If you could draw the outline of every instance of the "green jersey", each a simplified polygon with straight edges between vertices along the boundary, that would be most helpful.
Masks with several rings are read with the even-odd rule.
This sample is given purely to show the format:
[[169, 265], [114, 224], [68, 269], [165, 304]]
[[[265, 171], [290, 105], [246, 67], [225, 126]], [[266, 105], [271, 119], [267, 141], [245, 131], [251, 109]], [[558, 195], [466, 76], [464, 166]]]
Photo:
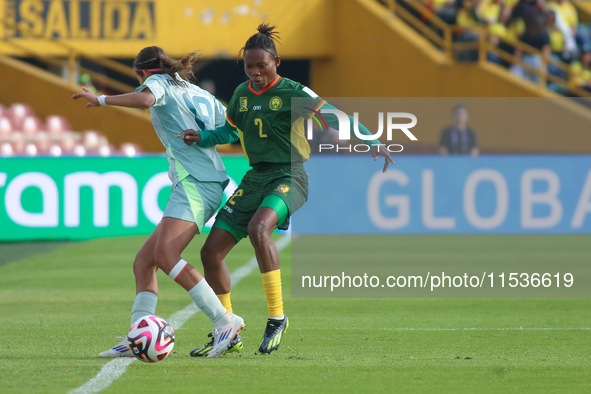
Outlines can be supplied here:
[[[239, 138], [250, 165], [254, 167], [263, 163], [285, 164], [303, 162], [308, 160], [310, 153], [310, 148], [305, 133], [305, 121], [311, 114], [323, 107], [328, 108], [334, 108], [310, 89], [304, 85], [278, 75], [273, 82], [260, 91], [249, 81], [243, 83], [237, 87], [229, 103], [226, 114], [226, 123], [224, 127], [213, 130], [204, 130], [200, 132], [202, 138], [198, 145], [204, 147], [233, 142]], [[292, 108], [292, 98], [307, 98], [305, 107], [299, 108]], [[339, 128], [337, 116], [327, 116], [326, 121], [330, 127]], [[362, 134], [372, 134], [360, 123], [360, 130]], [[367, 142], [372, 146], [380, 142], [376, 140]]]
[[[250, 81], [243, 83], [236, 89], [227, 109], [227, 121], [238, 133], [245, 153], [251, 165], [255, 166], [260, 163], [279, 163], [302, 162], [309, 160], [310, 149], [304, 133], [304, 118], [300, 117], [293, 121], [291, 97], [312, 97], [308, 92], [314, 93], [303, 85], [286, 78], [277, 76], [275, 80], [264, 89], [258, 91]], [[315, 104], [321, 103], [322, 99], [316, 96]]]

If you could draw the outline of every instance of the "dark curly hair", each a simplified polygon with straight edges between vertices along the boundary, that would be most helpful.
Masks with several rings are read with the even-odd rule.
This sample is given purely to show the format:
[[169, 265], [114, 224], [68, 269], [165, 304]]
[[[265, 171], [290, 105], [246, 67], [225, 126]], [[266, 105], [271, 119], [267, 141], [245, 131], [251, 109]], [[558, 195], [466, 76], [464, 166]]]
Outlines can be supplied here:
[[275, 31], [276, 26], [271, 26], [267, 23], [260, 23], [257, 28], [258, 33], [251, 36], [247, 41], [244, 47], [240, 50], [238, 55], [242, 56], [246, 50], [259, 48], [264, 50], [270, 53], [273, 57], [277, 57], [277, 52], [274, 41], [280, 42], [279, 39], [279, 32]]

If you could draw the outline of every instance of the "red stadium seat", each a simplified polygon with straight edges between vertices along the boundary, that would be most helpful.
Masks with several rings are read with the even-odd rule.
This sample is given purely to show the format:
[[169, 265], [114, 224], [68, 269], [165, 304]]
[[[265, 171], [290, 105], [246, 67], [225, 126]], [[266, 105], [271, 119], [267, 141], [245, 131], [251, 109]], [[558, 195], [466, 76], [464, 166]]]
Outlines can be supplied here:
[[62, 154], [73, 154], [76, 146], [77, 144], [76, 140], [74, 137], [74, 133], [66, 133], [60, 143], [60, 147], [62, 152]]
[[12, 156], [14, 153], [14, 151], [11, 143], [7, 142], [4, 142], [0, 143], [0, 156], [6, 157], [8, 156]]
[[87, 153], [98, 153], [101, 146], [108, 144], [106, 137], [101, 133], [97, 131], [92, 130], [88, 130], [83, 132], [82, 139], [82, 143]]
[[23, 154], [25, 151], [25, 139], [21, 131], [13, 131], [10, 136], [10, 138], [12, 142], [12, 147], [15, 154]]
[[14, 130], [11, 122], [9, 118], [3, 117], [4, 118], [0, 118], [0, 136], [5, 136], [10, 134]]
[[76, 144], [76, 145], [74, 148], [73, 154], [77, 156], [82, 157], [86, 156], [87, 152], [85, 148], [82, 144]]
[[51, 115], [46, 118], [46, 129], [48, 133], [53, 134], [59, 134], [65, 131], [72, 131], [72, 128], [69, 122], [65, 117], [56, 115]]
[[49, 154], [51, 145], [48, 135], [44, 132], [42, 132], [37, 134], [34, 142], [37, 149], [38, 154]]
[[58, 157], [62, 155], [62, 150], [59, 144], [51, 144], [49, 150], [49, 155], [51, 156]]
[[98, 154], [103, 157], [108, 157], [112, 155], [116, 152], [116, 148], [112, 145], [110, 144], [106, 144], [99, 147]]
[[20, 128], [25, 119], [30, 116], [34, 116], [34, 112], [32, 108], [25, 104], [19, 103], [15, 103], [10, 106], [10, 114], [12, 122], [15, 128]]
[[9, 117], [10, 114], [8, 108], [1, 104], [0, 105], [0, 118], [7, 117]]
[[137, 155], [139, 153], [143, 153], [143, 151], [141, 147], [137, 144], [133, 143], [122, 143], [120, 146], [120, 152], [124, 155], [128, 157], [133, 157]]
[[41, 121], [37, 117], [33, 116], [29, 116], [24, 119], [22, 123], [21, 130], [25, 136], [31, 137], [40, 132], [43, 131], [43, 125]]
[[38, 152], [36, 145], [33, 143], [28, 143], [25, 145], [24, 152], [25, 154], [29, 156], [37, 156]]

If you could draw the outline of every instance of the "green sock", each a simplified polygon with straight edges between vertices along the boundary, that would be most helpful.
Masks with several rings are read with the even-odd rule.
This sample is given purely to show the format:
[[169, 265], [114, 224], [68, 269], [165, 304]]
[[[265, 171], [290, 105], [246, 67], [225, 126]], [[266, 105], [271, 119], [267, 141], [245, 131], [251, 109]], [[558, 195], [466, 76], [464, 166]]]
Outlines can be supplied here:
[[131, 325], [136, 321], [142, 317], [152, 315], [155, 313], [156, 306], [157, 304], [158, 296], [150, 292], [141, 292], [136, 295], [136, 298], [134, 304], [131, 311]]
[[214, 292], [205, 279], [201, 279], [191, 290], [187, 291], [194, 302], [214, 323], [218, 322], [223, 323], [225, 315], [227, 311], [223, 306], [219, 299]]

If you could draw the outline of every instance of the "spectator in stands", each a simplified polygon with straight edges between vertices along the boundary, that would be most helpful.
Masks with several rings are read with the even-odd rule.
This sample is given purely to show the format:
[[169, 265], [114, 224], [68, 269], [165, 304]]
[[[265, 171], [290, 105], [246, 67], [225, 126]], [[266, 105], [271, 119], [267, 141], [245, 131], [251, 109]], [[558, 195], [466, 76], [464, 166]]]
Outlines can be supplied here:
[[[560, 61], [565, 61], [566, 46], [565, 41], [565, 37], [562, 31], [558, 28], [555, 11], [550, 10], [547, 14], [547, 27], [550, 40], [550, 44], [551, 58]], [[549, 74], [553, 75], [565, 80], [567, 79], [567, 74], [565, 70], [549, 62], [548, 69]], [[569, 59], [570, 55], [568, 55]]]
[[572, 63], [571, 68], [572, 80], [575, 85], [586, 90], [591, 91], [591, 46], [586, 46], [582, 48], [579, 60]]
[[539, 83], [539, 74], [531, 70], [532, 68], [540, 71], [542, 62], [542, 56], [547, 60], [550, 56], [550, 39], [546, 27], [544, 14], [536, 12], [526, 11], [524, 14], [525, 32], [520, 37], [520, 41], [536, 50], [541, 51], [542, 55], [530, 51], [517, 48], [515, 52], [515, 57], [522, 60], [530, 68], [523, 67], [518, 63], [512, 67], [512, 72], [517, 75], [529, 80], [535, 83]]
[[452, 118], [453, 122], [451, 126], [445, 128], [441, 134], [439, 148], [439, 153], [442, 155], [468, 154], [472, 156], [478, 156], [480, 152], [478, 147], [477, 138], [475, 132], [467, 126], [468, 116], [468, 109], [462, 104], [457, 104], [452, 111]]
[[569, 63], [577, 57], [577, 45], [573, 31], [562, 15], [558, 4], [552, 2], [547, 4], [547, 27], [550, 38], [551, 52], [556, 55], [559, 60]]
[[434, 10], [438, 17], [448, 24], [452, 25], [456, 24], [456, 19], [458, 11], [458, 7], [463, 1], [449, 0], [431, 0], [428, 5]]

